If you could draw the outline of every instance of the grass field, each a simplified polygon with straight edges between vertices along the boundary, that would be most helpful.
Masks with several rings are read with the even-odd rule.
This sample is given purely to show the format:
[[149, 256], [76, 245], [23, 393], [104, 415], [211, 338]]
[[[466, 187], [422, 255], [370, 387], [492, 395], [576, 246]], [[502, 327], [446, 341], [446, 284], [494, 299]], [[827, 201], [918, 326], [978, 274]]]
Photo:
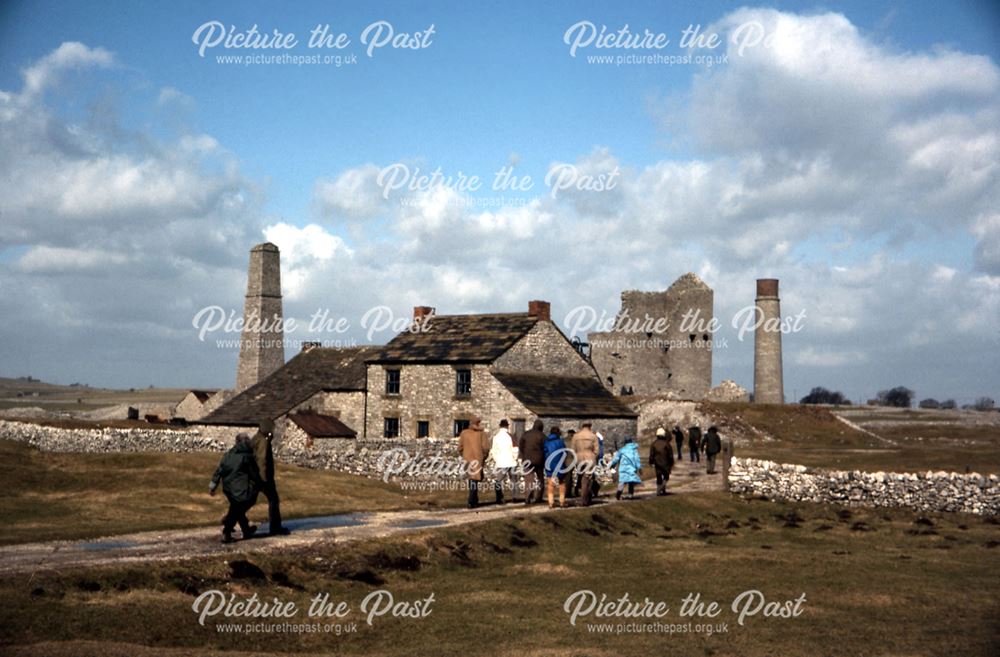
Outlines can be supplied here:
[[[828, 408], [797, 405], [711, 404], [703, 407], [728, 422], [742, 435], [750, 437], [738, 446], [735, 455], [817, 467], [879, 471], [922, 472], [927, 470], [972, 471], [983, 474], [1000, 473], [1000, 413], [899, 411], [866, 408], [831, 412]], [[856, 429], [836, 418], [835, 412], [861, 428]], [[752, 427], [768, 437], [759, 437], [748, 427]]]
[[[369, 545], [335, 545], [298, 552], [147, 564], [61, 574], [44, 572], [0, 580], [0, 630], [6, 654], [45, 655], [261, 654], [415, 655], [526, 654], [567, 655], [995, 655], [1000, 647], [1000, 527], [996, 520], [957, 514], [920, 516], [901, 510], [851, 510], [830, 506], [745, 501], [716, 493], [670, 497], [588, 510], [574, 510], [420, 534]], [[357, 633], [279, 634], [260, 632], [232, 635], [215, 628], [242, 622], [218, 615], [199, 625], [191, 603], [210, 588], [238, 596], [293, 601], [302, 610], [290, 622], [306, 625], [309, 600], [321, 591], [352, 609], [343, 622], [360, 622]], [[581, 617], [573, 627], [562, 605], [578, 589], [641, 602], [644, 598], [665, 602], [670, 610], [663, 624], [687, 622], [677, 616], [680, 600], [691, 593], [722, 605], [714, 624], [726, 623], [726, 631], [714, 634], [596, 633], [587, 626], [610, 621], [616, 629], [630, 619]], [[363, 597], [380, 588], [389, 591], [397, 602], [435, 598], [430, 615], [419, 619], [379, 617], [368, 627], [360, 608]], [[785, 602], [806, 595], [797, 618], [748, 617], [740, 627], [729, 604], [746, 590], [760, 590], [768, 601]]]
[[[208, 483], [221, 455], [214, 453], [173, 454], [169, 453], [67, 454], [45, 453], [20, 443], [0, 439], [0, 462], [4, 462], [4, 484], [0, 489], [0, 544], [62, 539], [79, 539], [138, 531], [216, 525], [226, 509], [224, 496], [208, 496]], [[358, 511], [455, 506], [465, 501], [459, 493], [403, 493], [399, 487], [355, 476], [279, 464], [277, 478], [284, 516], [290, 518]], [[266, 520], [266, 500], [250, 511], [251, 520]]]

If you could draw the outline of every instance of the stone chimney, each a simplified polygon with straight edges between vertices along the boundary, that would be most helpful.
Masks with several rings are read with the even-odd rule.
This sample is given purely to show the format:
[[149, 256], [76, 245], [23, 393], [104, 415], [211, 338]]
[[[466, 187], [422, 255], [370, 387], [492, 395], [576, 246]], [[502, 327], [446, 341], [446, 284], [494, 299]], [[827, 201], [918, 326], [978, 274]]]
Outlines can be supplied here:
[[757, 287], [755, 317], [757, 324], [755, 331], [754, 372], [754, 403], [784, 404], [781, 333], [780, 326], [781, 322], [780, 303], [778, 288], [780, 282], [776, 279], [758, 279], [756, 283]]
[[551, 319], [551, 305], [549, 302], [541, 300], [531, 300], [528, 305], [528, 314], [541, 320], [550, 321]]
[[280, 278], [280, 256], [278, 247], [270, 242], [253, 246], [250, 252], [246, 295], [244, 309], [244, 329], [242, 335], [235, 390], [237, 394], [262, 380], [284, 365], [283, 326]]

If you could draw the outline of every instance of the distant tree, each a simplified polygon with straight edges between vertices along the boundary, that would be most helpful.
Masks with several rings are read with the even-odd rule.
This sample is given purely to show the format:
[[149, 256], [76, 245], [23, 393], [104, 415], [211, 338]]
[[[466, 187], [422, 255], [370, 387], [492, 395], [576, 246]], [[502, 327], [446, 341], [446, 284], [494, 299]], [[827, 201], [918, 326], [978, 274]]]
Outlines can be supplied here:
[[992, 410], [995, 406], [995, 401], [991, 398], [983, 396], [977, 399], [973, 406], [974, 409], [980, 411], [985, 411]]
[[799, 403], [804, 404], [831, 404], [838, 405], [851, 403], [839, 392], [834, 392], [822, 387], [814, 387], [809, 394], [802, 398]]
[[919, 401], [918, 407], [923, 409], [937, 409], [941, 408], [941, 403], [936, 400], [937, 399], [930, 398]]
[[915, 392], [903, 386], [898, 386], [889, 390], [881, 391], [878, 394], [879, 405], [902, 408], [910, 408]]
[[941, 402], [940, 408], [949, 410], [957, 408], [957, 402], [953, 399], [949, 399]]

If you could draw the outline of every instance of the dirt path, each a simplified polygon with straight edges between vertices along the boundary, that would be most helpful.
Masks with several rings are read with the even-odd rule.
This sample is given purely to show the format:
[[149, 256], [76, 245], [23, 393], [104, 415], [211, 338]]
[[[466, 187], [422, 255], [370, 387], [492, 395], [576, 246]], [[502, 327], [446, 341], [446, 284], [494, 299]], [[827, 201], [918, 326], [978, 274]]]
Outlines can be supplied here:
[[[209, 555], [251, 551], [266, 552], [310, 545], [364, 541], [437, 527], [451, 527], [503, 518], [564, 511], [549, 509], [546, 504], [526, 506], [520, 503], [510, 503], [502, 506], [487, 504], [475, 510], [453, 509], [430, 511], [420, 510], [347, 514], [314, 518], [293, 519], [284, 523], [293, 531], [290, 535], [279, 537], [262, 537], [227, 545], [219, 543], [219, 527], [145, 532], [80, 541], [56, 541], [15, 545], [0, 547], [0, 574], [7, 575], [92, 566], [185, 559]], [[722, 475], [706, 476], [703, 463], [678, 462], [667, 487], [672, 494], [694, 494], [698, 492], [720, 490], [722, 486]], [[596, 504], [630, 503], [615, 501], [613, 487], [606, 485]], [[646, 481], [637, 492], [637, 500], [652, 497], [655, 491], [655, 482]]]

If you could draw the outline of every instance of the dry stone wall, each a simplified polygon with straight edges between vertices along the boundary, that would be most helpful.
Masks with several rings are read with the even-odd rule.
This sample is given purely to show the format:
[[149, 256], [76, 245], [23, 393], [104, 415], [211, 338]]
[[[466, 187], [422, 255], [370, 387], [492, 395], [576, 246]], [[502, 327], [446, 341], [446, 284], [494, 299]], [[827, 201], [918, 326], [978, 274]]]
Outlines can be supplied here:
[[986, 515], [1000, 515], [1000, 478], [996, 475], [966, 474], [951, 472], [902, 473], [822, 470], [813, 470], [800, 465], [780, 464], [764, 460], [734, 458], [729, 473], [729, 485], [731, 492], [747, 496], [763, 496], [773, 499], [881, 507], [907, 507], [923, 511], [967, 512]]

